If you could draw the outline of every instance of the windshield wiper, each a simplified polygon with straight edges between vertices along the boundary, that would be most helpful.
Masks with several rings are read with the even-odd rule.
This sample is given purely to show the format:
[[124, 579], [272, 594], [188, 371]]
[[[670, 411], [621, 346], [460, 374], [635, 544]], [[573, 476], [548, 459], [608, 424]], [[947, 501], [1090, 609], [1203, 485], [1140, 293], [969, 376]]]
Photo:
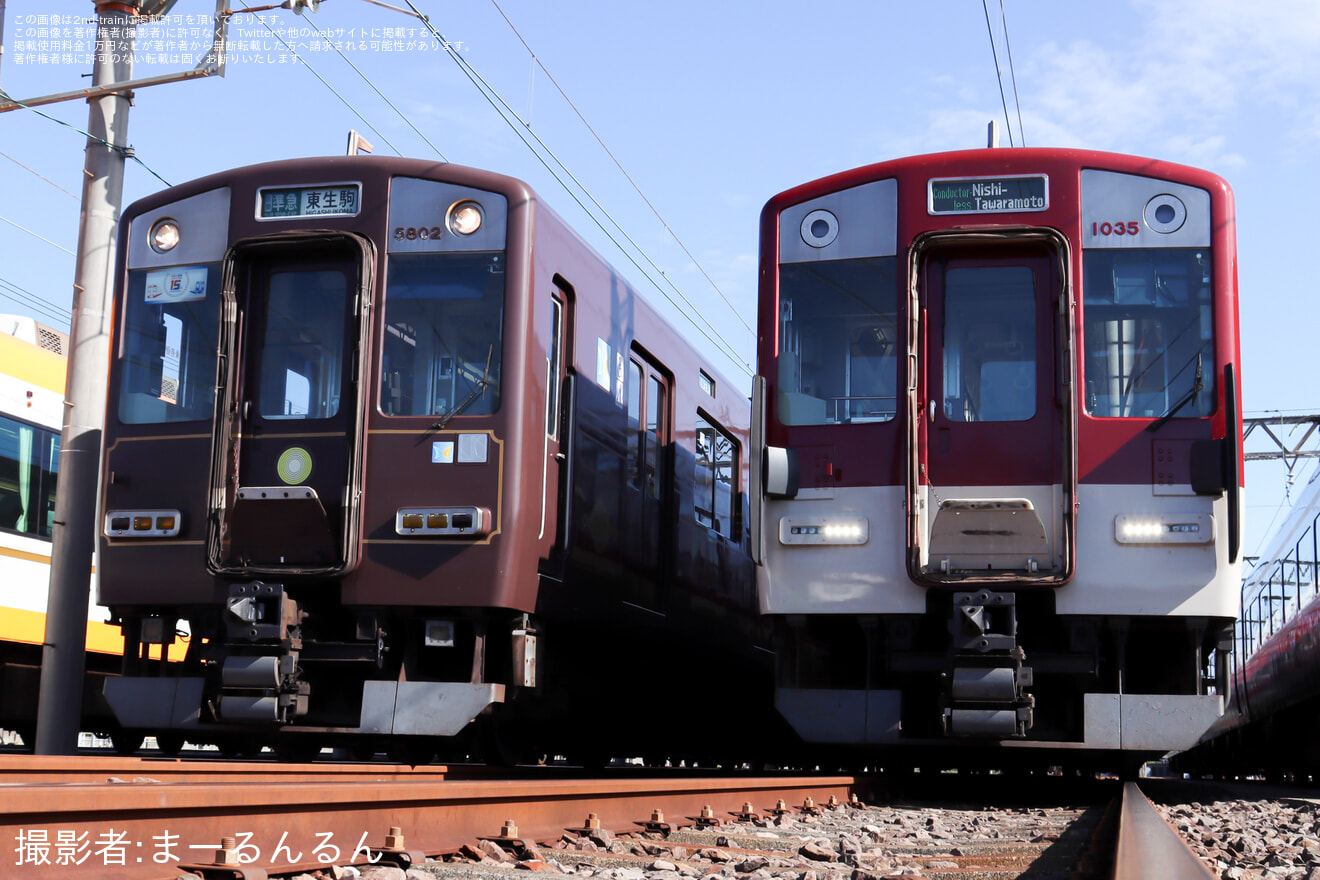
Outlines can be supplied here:
[[480, 396], [484, 396], [484, 392], [489, 385], [490, 365], [493, 354], [493, 344], [489, 347], [485, 366], [482, 377], [473, 387], [468, 394], [437, 422], [430, 427], [432, 431], [442, 430], [451, 420], [463, 411]]
[[1203, 373], [1203, 353], [1198, 351], [1193, 386], [1189, 391], [1161, 417], [1147, 428], [1147, 432], [1156, 432], [1166, 423], [1181, 409], [1204, 390]]

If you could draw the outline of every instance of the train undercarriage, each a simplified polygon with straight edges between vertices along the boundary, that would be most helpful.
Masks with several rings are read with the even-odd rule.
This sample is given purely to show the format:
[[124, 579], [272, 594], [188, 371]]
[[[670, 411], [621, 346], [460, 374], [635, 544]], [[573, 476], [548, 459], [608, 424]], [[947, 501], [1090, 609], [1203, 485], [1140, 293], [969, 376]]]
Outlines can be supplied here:
[[1232, 622], [1198, 618], [1123, 616], [1056, 616], [1052, 590], [987, 590], [931, 590], [925, 615], [788, 615], [777, 619], [776, 706], [807, 744], [831, 743], [865, 752], [896, 748], [928, 751], [930, 761], [954, 768], [968, 762], [970, 752], [993, 748], [1004, 766], [1038, 762], [1046, 751], [1069, 755], [1078, 762], [1122, 763], [1124, 759], [1158, 755], [1185, 739], [1192, 741], [1221, 713]]
[[[525, 691], [534, 693], [537, 685], [537, 628], [528, 614], [482, 609], [397, 608], [347, 608], [340, 604], [333, 584], [291, 586], [254, 581], [232, 584], [221, 608], [178, 608], [148, 617], [121, 616], [126, 642], [124, 675], [106, 682], [105, 696], [124, 730], [118, 736], [133, 749], [143, 733], [162, 732], [166, 742], [213, 742], [226, 751], [253, 752], [268, 744], [292, 757], [314, 754], [324, 745], [338, 745], [369, 754], [375, 745], [388, 746], [402, 757], [415, 757], [458, 735], [475, 719]], [[185, 622], [189, 644], [184, 658], [143, 659], [151, 648], [172, 642], [180, 621]]]

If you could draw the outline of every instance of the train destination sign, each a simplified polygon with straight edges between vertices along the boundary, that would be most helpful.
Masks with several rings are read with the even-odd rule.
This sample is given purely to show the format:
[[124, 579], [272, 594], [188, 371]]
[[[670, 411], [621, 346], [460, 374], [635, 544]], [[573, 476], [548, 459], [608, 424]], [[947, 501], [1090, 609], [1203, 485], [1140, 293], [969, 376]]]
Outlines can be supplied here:
[[1049, 206], [1047, 175], [981, 178], [932, 179], [928, 181], [928, 213], [932, 215], [989, 213], [1003, 213], [1046, 210]]
[[353, 182], [300, 187], [269, 187], [258, 190], [258, 219], [265, 220], [315, 216], [354, 216], [358, 214], [360, 203], [360, 184]]

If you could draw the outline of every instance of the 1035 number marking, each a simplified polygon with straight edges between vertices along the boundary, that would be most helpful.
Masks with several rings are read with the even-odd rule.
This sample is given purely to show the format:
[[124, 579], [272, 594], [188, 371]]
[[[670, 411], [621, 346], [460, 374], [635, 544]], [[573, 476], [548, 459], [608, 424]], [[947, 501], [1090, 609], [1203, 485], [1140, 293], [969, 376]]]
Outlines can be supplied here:
[[408, 240], [423, 240], [440, 239], [443, 233], [442, 228], [437, 226], [429, 227], [396, 227], [393, 232], [393, 239], [397, 241]]
[[1138, 221], [1132, 220], [1130, 221], [1113, 223], [1107, 222], [1092, 222], [1092, 236], [1131, 235], [1139, 235], [1140, 227]]

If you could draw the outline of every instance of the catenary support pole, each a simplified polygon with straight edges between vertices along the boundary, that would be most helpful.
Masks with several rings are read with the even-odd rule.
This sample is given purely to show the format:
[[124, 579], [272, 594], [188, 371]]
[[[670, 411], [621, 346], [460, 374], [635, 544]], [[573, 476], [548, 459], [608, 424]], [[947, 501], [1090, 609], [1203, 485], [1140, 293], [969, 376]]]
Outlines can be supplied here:
[[[105, 372], [109, 357], [109, 318], [118, 222], [121, 206], [130, 93], [119, 93], [90, 100], [83, 196], [75, 276], [65, 409], [59, 459], [51, 570], [37, 720], [36, 753], [50, 755], [74, 754], [81, 720], [85, 646], [92, 558], [95, 543], [100, 444], [105, 410]], [[97, 1], [98, 31], [93, 81], [97, 85], [131, 80], [138, 2]]]
[[5, 0], [0, 0], [0, 70], [2, 70], [2, 65], [4, 50], [4, 41], [3, 37], [4, 33], [5, 4]]

